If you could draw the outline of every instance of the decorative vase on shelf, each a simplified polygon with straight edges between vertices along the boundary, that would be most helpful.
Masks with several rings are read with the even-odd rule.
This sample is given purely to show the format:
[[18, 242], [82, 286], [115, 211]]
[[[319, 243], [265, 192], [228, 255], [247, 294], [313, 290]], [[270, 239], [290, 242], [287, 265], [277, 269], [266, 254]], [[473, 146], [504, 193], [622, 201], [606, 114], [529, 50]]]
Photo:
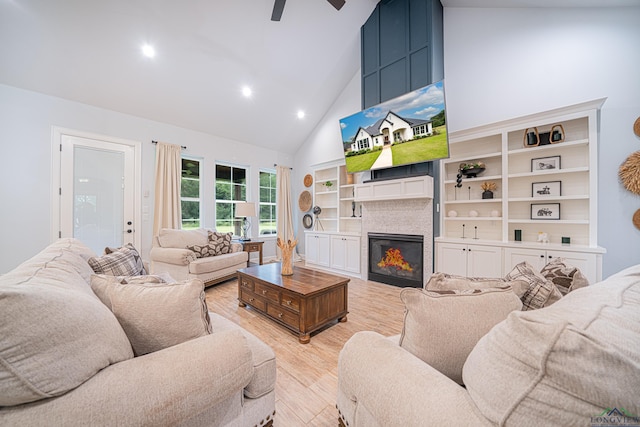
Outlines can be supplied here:
[[482, 192], [482, 199], [493, 199], [493, 197], [494, 195], [492, 191], [486, 190]]

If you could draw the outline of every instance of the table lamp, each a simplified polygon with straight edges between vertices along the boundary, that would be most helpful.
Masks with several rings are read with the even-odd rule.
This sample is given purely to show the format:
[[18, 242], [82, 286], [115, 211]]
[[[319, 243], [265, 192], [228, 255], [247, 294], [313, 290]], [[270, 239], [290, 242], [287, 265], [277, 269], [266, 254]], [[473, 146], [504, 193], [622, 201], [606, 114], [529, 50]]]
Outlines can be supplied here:
[[243, 217], [242, 226], [243, 231], [241, 241], [248, 241], [252, 240], [248, 237], [248, 232], [251, 226], [251, 223], [248, 217], [256, 217], [256, 204], [253, 202], [237, 202], [235, 208], [235, 217], [239, 218]]

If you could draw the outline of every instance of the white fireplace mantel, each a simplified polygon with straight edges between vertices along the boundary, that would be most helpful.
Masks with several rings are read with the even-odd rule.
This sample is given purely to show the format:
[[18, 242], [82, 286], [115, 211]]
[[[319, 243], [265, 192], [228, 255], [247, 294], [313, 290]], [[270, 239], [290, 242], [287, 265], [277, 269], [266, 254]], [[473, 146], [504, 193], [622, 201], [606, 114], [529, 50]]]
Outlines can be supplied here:
[[355, 192], [354, 197], [356, 202], [366, 202], [392, 200], [413, 199], [432, 199], [434, 186], [433, 181], [433, 177], [427, 175], [423, 176], [372, 182], [354, 185]]

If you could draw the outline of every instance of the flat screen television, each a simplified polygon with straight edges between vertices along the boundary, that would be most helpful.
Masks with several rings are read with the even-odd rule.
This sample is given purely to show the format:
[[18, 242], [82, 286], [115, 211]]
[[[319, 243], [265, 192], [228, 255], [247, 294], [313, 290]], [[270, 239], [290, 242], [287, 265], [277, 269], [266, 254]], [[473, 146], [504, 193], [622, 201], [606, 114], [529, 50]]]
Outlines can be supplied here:
[[449, 147], [446, 124], [444, 85], [442, 80], [344, 118], [340, 120], [342, 140], [347, 172], [351, 173], [399, 166], [430, 161], [449, 157]]

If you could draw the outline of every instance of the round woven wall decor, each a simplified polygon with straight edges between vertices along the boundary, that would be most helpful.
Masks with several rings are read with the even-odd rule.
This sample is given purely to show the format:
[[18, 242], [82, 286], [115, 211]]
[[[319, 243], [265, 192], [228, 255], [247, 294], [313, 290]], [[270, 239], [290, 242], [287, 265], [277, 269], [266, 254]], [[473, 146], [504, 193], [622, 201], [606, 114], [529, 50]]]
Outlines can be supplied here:
[[305, 187], [310, 187], [313, 182], [313, 178], [310, 174], [306, 174], [303, 180]]
[[306, 212], [310, 210], [312, 203], [312, 197], [310, 193], [310, 192], [305, 190], [300, 194], [298, 203], [299, 207], [302, 212]]
[[620, 167], [618, 175], [625, 188], [632, 193], [640, 195], [640, 151], [631, 154]]
[[635, 135], [639, 137], [640, 137], [640, 117], [638, 117], [634, 123], [634, 127], [633, 127]]
[[640, 209], [638, 209], [634, 214], [632, 220], [632, 221], [636, 228], [638, 228], [640, 231]]

